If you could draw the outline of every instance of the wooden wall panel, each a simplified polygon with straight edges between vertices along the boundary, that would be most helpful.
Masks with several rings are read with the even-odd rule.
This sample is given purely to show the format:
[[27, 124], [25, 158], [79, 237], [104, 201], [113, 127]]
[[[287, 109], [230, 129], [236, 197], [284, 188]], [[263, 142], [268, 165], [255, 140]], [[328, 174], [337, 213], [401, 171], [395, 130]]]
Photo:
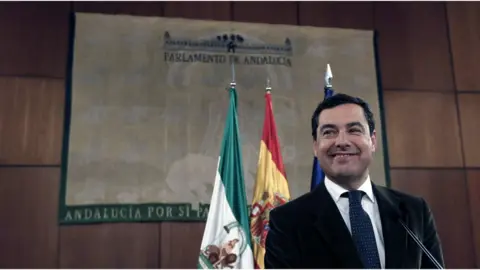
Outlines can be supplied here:
[[64, 226], [60, 227], [59, 261], [60, 263], [59, 268], [158, 268], [159, 260], [158, 253], [159, 242], [158, 224], [136, 223], [118, 223], [113, 224], [74, 225]]
[[448, 24], [450, 31], [450, 39], [453, 57], [453, 64], [455, 72], [455, 77], [456, 87], [458, 91], [471, 90], [480, 91], [480, 76], [478, 76], [480, 68], [480, 51], [477, 49], [480, 48], [480, 19], [480, 5], [476, 2], [447, 2]]
[[205, 226], [205, 222], [170, 222], [168, 223], [162, 223], [160, 238], [161, 238], [159, 256], [161, 259], [159, 267], [162, 268], [189, 269], [196, 268], [202, 239]]
[[142, 2], [137, 2], [73, 2], [75, 12], [97, 13], [112, 14], [124, 14], [142, 16], [163, 16], [163, 2]]
[[480, 167], [480, 139], [480, 123], [479, 119], [480, 115], [480, 94], [458, 94], [458, 100], [460, 119], [460, 123], [463, 142], [464, 147], [465, 163], [465, 167]]
[[36, 2], [2, 2], [0, 5], [0, 75], [7, 75], [42, 76], [60, 78], [64, 78], [66, 74], [66, 69], [68, 46], [68, 31], [69, 29], [68, 18], [71, 3], [67, 2], [52, 2], [48, 3]]
[[[388, 3], [224, 2], [113, 2], [31, 3], [0, 3], [0, 74], [21, 77], [0, 78], [0, 165], [59, 165], [63, 121], [64, 86], [62, 80], [48, 80], [44, 77], [65, 78], [68, 49], [68, 15], [70, 11], [151, 16], [160, 16], [284, 24], [293, 24], [379, 30], [380, 72], [384, 89], [401, 91], [387, 91], [385, 95], [390, 162], [393, 167], [459, 167], [463, 165], [454, 95], [438, 93], [412, 93], [404, 90], [453, 91], [454, 87], [448, 38], [449, 28], [457, 90], [480, 90], [480, 84], [475, 72], [478, 68], [478, 5], [471, 3]], [[117, 224], [63, 226], [57, 235], [58, 168], [2, 168], [0, 170], [0, 194], [4, 202], [0, 208], [2, 216], [0, 235], [0, 267], [127, 268], [191, 268], [195, 267], [205, 223]], [[468, 216], [467, 194], [463, 170], [392, 170], [392, 180], [394, 187], [426, 198], [432, 206], [444, 244], [447, 267], [474, 267], [473, 240], [477, 243], [477, 268], [480, 264], [479, 232], [475, 232], [472, 239], [470, 216], [475, 230], [479, 230], [479, 172], [468, 171], [468, 192], [473, 213]], [[480, 157], [475, 154], [478, 148], [475, 105], [480, 102], [476, 96], [460, 95], [462, 131], [467, 166], [478, 166]], [[25, 79], [20, 76], [40, 76], [38, 79]]]
[[462, 152], [454, 93], [430, 92], [394, 91], [384, 91], [385, 112], [388, 143], [389, 158], [391, 167], [463, 167], [463, 163]]
[[375, 28], [379, 33], [379, 56], [383, 89], [395, 90], [438, 90], [453, 91], [454, 87], [447, 34], [447, 27], [444, 3], [438, 2], [386, 2], [382, 3], [374, 3]]
[[260, 23], [283, 24], [297, 25], [298, 19], [298, 2], [248, 2], [232, 2], [233, 8], [233, 20], [236, 21]]
[[480, 268], [480, 195], [479, 197], [480, 191], [480, 170], [467, 170], [467, 188], [469, 196], [470, 202], [469, 200], [470, 210], [470, 216], [472, 221], [472, 225], [474, 249], [476, 254], [476, 268]]
[[0, 164], [60, 165], [63, 128], [64, 110], [64, 98], [65, 86], [63, 80], [55, 79], [27, 78], [11, 77], [0, 77]]
[[58, 236], [57, 211], [60, 170], [56, 168], [0, 168], [0, 197], [2, 202], [0, 206], [0, 252], [0, 268], [57, 268]]
[[195, 19], [216, 20], [221, 20], [223, 21], [231, 19], [232, 12], [231, 7], [233, 2], [219, 2], [185, 1], [175, 2], [165, 2], [164, 12], [164, 16], [169, 17], [175, 17]]
[[396, 189], [414, 195], [423, 197], [429, 205], [434, 215], [444, 252], [446, 268], [475, 268], [475, 257], [473, 249], [472, 236], [472, 229], [470, 225], [470, 209], [468, 201], [468, 196], [465, 178], [465, 172], [462, 170], [394, 170], [391, 170], [392, 187]]
[[352, 28], [357, 29], [364, 29], [373, 30], [373, 2], [312, 2], [306, 1], [298, 3], [299, 7], [299, 25], [304, 25], [324, 27]]

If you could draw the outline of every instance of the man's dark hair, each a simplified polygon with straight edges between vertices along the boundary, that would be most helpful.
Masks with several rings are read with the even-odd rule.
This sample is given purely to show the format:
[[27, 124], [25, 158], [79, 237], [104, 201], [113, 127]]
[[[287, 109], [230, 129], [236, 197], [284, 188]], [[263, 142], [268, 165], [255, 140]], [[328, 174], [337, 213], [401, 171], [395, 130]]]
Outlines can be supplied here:
[[318, 105], [313, 114], [311, 119], [312, 135], [314, 140], [318, 139], [317, 138], [317, 133], [319, 116], [322, 111], [326, 109], [330, 109], [344, 104], [355, 104], [359, 106], [363, 109], [365, 117], [367, 121], [370, 133], [371, 135], [375, 129], [375, 123], [373, 114], [368, 104], [363, 100], [361, 98], [350, 96], [346, 94], [338, 93], [324, 100]]

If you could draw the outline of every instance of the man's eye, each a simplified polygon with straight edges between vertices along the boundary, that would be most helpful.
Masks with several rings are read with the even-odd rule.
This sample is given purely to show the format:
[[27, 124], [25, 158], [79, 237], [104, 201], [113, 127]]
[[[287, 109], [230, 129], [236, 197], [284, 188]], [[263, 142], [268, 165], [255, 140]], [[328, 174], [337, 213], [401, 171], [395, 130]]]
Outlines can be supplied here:
[[350, 129], [350, 132], [353, 133], [361, 133], [362, 132], [361, 129], [357, 128], [354, 128]]
[[323, 135], [330, 135], [334, 133], [334, 131], [332, 130], [325, 130], [323, 133]]

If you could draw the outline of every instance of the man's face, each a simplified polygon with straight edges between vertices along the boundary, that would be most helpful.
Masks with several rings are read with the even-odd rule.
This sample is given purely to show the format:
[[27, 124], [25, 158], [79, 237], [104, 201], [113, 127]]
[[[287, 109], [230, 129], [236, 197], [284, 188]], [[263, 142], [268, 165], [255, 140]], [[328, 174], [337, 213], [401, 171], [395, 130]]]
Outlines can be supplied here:
[[363, 176], [367, 170], [372, 160], [376, 145], [376, 139], [375, 132], [370, 134], [367, 121], [363, 112], [363, 108], [355, 104], [345, 104], [333, 108], [324, 110], [320, 113], [317, 134], [317, 139], [314, 143], [314, 151], [324, 172], [328, 175], [335, 178], [355, 178]]

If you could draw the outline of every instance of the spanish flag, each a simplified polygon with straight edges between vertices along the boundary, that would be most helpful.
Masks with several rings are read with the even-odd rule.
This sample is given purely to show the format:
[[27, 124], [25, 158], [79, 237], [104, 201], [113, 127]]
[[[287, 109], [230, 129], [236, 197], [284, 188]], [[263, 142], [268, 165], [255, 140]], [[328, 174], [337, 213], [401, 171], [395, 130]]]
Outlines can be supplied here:
[[265, 242], [268, 231], [269, 215], [270, 211], [275, 207], [286, 203], [290, 198], [290, 194], [287, 181], [277, 135], [272, 106], [270, 89], [268, 86], [265, 98], [266, 107], [262, 138], [260, 146], [259, 158], [252, 207], [250, 216], [251, 220], [250, 224], [252, 237], [253, 250], [256, 269], [264, 269]]

